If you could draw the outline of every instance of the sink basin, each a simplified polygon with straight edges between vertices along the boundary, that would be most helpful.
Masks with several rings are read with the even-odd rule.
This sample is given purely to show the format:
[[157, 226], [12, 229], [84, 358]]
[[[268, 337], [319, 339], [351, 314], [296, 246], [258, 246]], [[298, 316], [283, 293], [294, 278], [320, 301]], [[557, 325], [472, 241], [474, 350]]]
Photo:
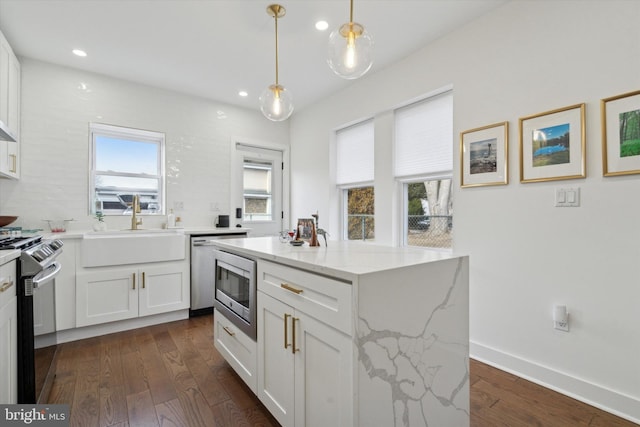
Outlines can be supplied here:
[[98, 238], [121, 237], [142, 236], [146, 235], [169, 234], [177, 234], [184, 235], [184, 229], [139, 229], [135, 230], [129, 229], [123, 229], [121, 230], [91, 231], [84, 234], [83, 238]]
[[82, 267], [93, 267], [171, 261], [184, 259], [186, 254], [186, 238], [183, 230], [169, 229], [152, 229], [142, 230], [122, 230], [91, 232], [84, 233], [81, 245], [82, 261]]

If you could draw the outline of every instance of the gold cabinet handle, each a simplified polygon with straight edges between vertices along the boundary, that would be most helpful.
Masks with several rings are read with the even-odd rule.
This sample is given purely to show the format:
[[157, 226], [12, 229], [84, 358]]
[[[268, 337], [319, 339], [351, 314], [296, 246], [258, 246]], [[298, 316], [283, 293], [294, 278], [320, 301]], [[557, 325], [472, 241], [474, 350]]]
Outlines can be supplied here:
[[297, 348], [296, 347], [296, 321], [299, 321], [299, 318], [292, 317], [292, 353], [294, 354], [301, 349]]
[[281, 283], [280, 287], [296, 294], [300, 294], [304, 291], [302, 289], [298, 289], [286, 283]]
[[13, 286], [13, 281], [8, 281], [10, 282], [4, 282], [0, 287], [0, 292], [4, 292]]
[[284, 347], [285, 349], [289, 347], [291, 344], [288, 343], [288, 318], [292, 316], [288, 314], [284, 314]]
[[235, 333], [234, 332], [229, 330], [228, 327], [224, 326], [223, 329], [228, 334], [233, 337], [234, 335], [235, 337]]
[[146, 283], [145, 272], [142, 272], [142, 288], [144, 289], [146, 287]]
[[136, 273], [133, 273], [132, 276], [133, 276], [132, 278], [133, 286], [132, 284], [132, 289], [135, 290], [136, 288]]
[[17, 157], [15, 154], [11, 154], [9, 155], [12, 159], [12, 167], [10, 170], [11, 173], [16, 173], [17, 171]]

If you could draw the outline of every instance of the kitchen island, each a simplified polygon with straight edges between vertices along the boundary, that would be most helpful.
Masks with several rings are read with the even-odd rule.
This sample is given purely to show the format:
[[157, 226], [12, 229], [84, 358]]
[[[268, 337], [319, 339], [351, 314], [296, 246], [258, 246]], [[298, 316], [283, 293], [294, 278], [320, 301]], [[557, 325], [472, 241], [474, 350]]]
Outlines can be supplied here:
[[[468, 366], [469, 338], [468, 257], [416, 248], [395, 248], [360, 242], [330, 241], [328, 247], [293, 246], [270, 237], [254, 238], [225, 240], [215, 244], [222, 250], [255, 259], [257, 264], [257, 340], [254, 351], [246, 343], [250, 341], [229, 324], [214, 330], [216, 346], [283, 426], [469, 426], [469, 371]], [[243, 347], [243, 357], [234, 356], [233, 348]], [[257, 364], [239, 363], [252, 357], [257, 358]]]

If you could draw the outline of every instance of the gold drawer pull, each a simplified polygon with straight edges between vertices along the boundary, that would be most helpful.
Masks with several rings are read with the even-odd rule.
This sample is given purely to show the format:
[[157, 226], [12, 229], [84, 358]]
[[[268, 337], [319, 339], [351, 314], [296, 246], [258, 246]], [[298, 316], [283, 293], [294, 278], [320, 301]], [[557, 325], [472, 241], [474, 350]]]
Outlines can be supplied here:
[[229, 330], [227, 326], [223, 327], [223, 330], [229, 334], [229, 335], [233, 337], [234, 335], [235, 337], [235, 333], [234, 332]]
[[298, 289], [293, 287], [290, 285], [285, 283], [281, 283], [281, 288], [283, 288], [287, 290], [297, 294], [301, 294], [303, 291], [302, 289]]
[[0, 288], [0, 292], [4, 292], [13, 286], [13, 281], [9, 281], [11, 282], [6, 282], [2, 284]]

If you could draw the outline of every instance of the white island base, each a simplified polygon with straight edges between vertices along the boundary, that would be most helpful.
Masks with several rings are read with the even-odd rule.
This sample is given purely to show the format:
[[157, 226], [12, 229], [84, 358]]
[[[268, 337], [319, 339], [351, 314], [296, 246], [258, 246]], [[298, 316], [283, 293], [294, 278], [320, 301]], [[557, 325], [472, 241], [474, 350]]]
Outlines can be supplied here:
[[[393, 248], [353, 242], [329, 242], [330, 247], [295, 247], [279, 242], [277, 238], [250, 238], [216, 242], [220, 249], [258, 259], [258, 336], [254, 355], [248, 357], [247, 346], [243, 346], [243, 361], [255, 357], [258, 363], [243, 363], [241, 376], [283, 426], [363, 426], [409, 426], [413, 427], [444, 426], [450, 427], [469, 426], [469, 324], [468, 257], [414, 248]], [[237, 369], [237, 358], [228, 351], [233, 346], [227, 346], [223, 356]], [[283, 283], [301, 292], [297, 293], [287, 290]], [[295, 351], [290, 343], [295, 339]]]

